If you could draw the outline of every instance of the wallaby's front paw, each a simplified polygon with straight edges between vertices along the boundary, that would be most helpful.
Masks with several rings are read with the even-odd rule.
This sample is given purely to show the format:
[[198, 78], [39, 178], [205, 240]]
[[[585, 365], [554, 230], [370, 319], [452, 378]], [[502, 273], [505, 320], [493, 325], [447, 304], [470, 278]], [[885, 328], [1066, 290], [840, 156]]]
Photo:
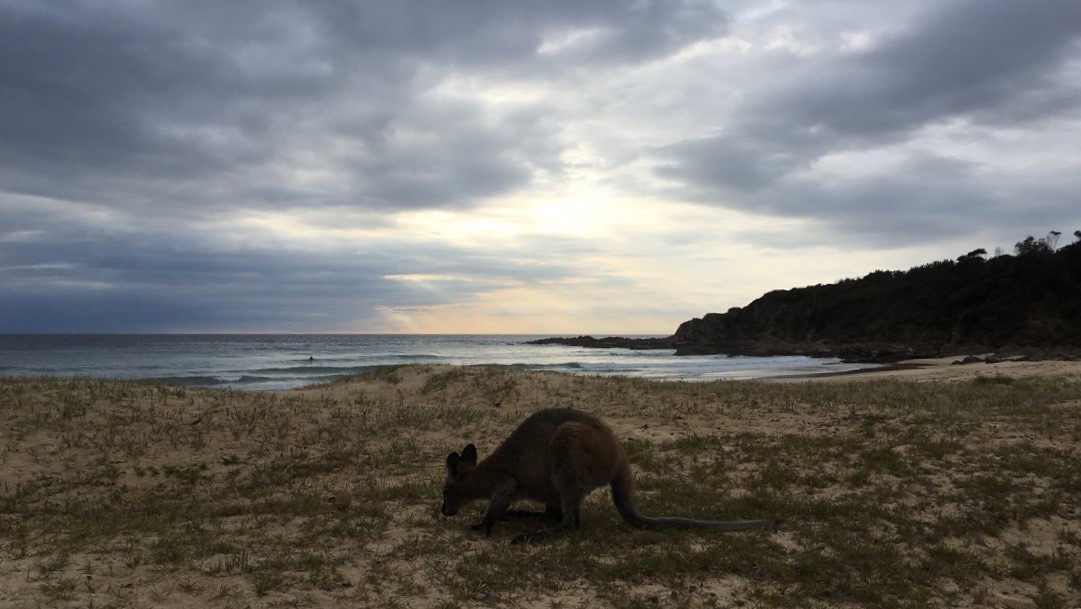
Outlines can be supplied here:
[[485, 523], [483, 522], [479, 522], [468, 526], [470, 529], [476, 531], [480, 531], [485, 529]]

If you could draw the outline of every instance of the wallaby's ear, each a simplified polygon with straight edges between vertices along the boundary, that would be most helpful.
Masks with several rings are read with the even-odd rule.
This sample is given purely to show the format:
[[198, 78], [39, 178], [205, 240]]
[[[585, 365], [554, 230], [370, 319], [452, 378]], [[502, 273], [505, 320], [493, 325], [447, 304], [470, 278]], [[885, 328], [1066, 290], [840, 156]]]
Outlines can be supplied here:
[[460, 457], [458, 453], [450, 453], [447, 457], [446, 464], [448, 471], [452, 477], [457, 477], [460, 463]]
[[477, 451], [474, 444], [470, 443], [462, 450], [461, 457], [462, 461], [470, 466], [475, 466], [477, 463]]

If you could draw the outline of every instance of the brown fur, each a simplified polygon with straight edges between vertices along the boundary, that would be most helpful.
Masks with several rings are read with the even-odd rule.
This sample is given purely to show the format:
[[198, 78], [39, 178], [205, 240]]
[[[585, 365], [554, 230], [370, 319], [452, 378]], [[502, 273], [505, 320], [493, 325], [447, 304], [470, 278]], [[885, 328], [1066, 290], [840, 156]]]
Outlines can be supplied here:
[[[494, 452], [478, 464], [475, 445], [469, 443], [461, 453], [451, 453], [447, 458], [447, 479], [443, 489], [442, 514], [452, 517], [465, 505], [474, 500], [487, 498], [490, 504], [483, 520], [472, 527], [490, 534], [497, 521], [507, 517], [542, 516], [559, 520], [557, 525], [517, 536], [511, 542], [516, 543], [558, 536], [580, 528], [580, 506], [585, 497], [599, 486], [610, 485], [614, 505], [622, 517], [636, 528], [672, 527], [723, 530], [740, 530], [770, 526], [770, 520], [714, 521], [672, 517], [649, 518], [639, 513], [632, 502], [633, 482], [629, 463], [616, 437], [607, 425], [594, 415], [568, 408], [540, 410], [524, 420]], [[507, 509], [511, 503], [523, 499], [537, 501], [547, 506], [543, 513]]]

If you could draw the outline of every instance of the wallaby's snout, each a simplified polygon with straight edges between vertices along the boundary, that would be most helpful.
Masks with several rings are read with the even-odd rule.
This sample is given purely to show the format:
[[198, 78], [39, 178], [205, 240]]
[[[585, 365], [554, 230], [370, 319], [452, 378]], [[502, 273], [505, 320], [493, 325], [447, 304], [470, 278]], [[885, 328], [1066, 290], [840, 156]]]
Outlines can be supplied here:
[[459, 510], [457, 508], [450, 505], [445, 501], [441, 504], [441, 510], [442, 515], [447, 516], [455, 516]]

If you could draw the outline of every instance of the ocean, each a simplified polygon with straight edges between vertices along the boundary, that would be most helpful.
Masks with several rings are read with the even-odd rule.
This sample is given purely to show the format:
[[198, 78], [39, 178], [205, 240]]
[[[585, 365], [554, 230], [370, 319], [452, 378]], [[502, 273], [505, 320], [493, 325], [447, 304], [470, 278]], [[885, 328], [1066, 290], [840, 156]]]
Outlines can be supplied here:
[[851, 371], [868, 365], [842, 363], [838, 360], [795, 356], [758, 357], [714, 355], [677, 357], [669, 350], [590, 349], [556, 345], [528, 345], [526, 341], [544, 336], [515, 335], [182, 335], [0, 335], [0, 377], [77, 377], [151, 380], [171, 384], [201, 387], [222, 387], [265, 390], [289, 389], [324, 382], [380, 366], [414, 363], [438, 363], [460, 365], [494, 364], [530, 370], [547, 370], [579, 374], [616, 375], [657, 379], [687, 380], [754, 379]]

